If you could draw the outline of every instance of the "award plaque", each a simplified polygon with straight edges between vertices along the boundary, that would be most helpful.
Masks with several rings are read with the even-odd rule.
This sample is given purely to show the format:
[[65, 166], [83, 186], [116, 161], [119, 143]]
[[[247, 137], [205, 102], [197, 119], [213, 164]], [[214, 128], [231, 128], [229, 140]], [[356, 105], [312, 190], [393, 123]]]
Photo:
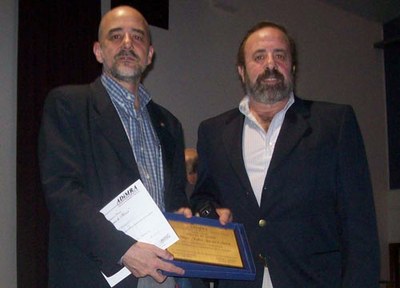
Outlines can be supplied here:
[[167, 249], [175, 257], [171, 262], [185, 270], [184, 276], [164, 273], [169, 276], [194, 277], [216, 279], [253, 280], [255, 277], [255, 267], [243, 225], [238, 223], [229, 223], [226, 225], [221, 225], [218, 220], [198, 217], [186, 218], [182, 214], [164, 213], [166, 218], [180, 239]]

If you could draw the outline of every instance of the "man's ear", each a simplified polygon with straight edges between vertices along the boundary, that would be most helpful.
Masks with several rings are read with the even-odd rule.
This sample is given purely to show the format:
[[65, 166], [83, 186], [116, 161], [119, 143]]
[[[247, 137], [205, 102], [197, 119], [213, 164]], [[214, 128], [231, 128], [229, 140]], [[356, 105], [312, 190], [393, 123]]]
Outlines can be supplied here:
[[152, 62], [153, 57], [154, 53], [154, 49], [152, 45], [150, 45], [149, 48], [148, 54], [148, 58], [147, 65], [150, 65]]
[[295, 74], [296, 72], [296, 65], [293, 65], [292, 68], [292, 74]]
[[244, 83], [244, 78], [245, 80], [244, 75], [245, 71], [243, 66], [237, 66], [238, 73], [243, 83]]
[[93, 45], [93, 52], [96, 58], [96, 59], [99, 63], [103, 63], [103, 57], [100, 43], [99, 42], [95, 42]]

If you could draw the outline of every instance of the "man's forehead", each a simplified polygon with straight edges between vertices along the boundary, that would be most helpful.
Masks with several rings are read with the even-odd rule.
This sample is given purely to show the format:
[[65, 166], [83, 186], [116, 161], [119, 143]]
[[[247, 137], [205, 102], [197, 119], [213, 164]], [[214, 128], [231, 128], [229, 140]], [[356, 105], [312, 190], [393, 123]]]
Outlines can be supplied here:
[[245, 44], [262, 42], [269, 43], [278, 43], [286, 45], [284, 46], [289, 46], [289, 40], [287, 36], [280, 30], [276, 28], [271, 27], [267, 27], [258, 30], [252, 33], [247, 40]]
[[144, 18], [140, 13], [135, 10], [129, 9], [128, 10], [124, 9], [118, 9], [120, 10], [111, 11], [103, 17], [99, 27], [100, 33], [107, 34], [112, 30], [116, 30], [133, 29], [141, 30], [145, 33], [147, 26], [147, 24]]
[[146, 25], [144, 21], [145, 20], [128, 17], [123, 17], [125, 18], [120, 18], [108, 19], [110, 20], [104, 22], [102, 28], [106, 31], [108, 31], [118, 29], [135, 29], [145, 31]]
[[246, 55], [252, 55], [255, 53], [260, 53], [269, 51], [273, 50], [274, 51], [278, 51], [282, 52], [284, 51], [288, 52], [290, 49], [290, 45], [288, 40], [285, 34], [283, 34], [280, 30], [274, 29], [281, 33], [269, 33], [272, 31], [265, 31], [265, 29], [257, 31], [250, 35], [245, 44], [244, 51]]

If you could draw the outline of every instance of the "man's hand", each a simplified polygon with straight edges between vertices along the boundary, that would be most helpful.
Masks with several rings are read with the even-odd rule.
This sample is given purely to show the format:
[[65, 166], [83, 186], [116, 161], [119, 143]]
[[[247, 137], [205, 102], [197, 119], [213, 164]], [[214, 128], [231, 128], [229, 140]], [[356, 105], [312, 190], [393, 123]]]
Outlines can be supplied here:
[[191, 209], [187, 207], [182, 207], [175, 211], [175, 213], [179, 214], [183, 214], [186, 218], [191, 218], [193, 216], [192, 213]]
[[216, 208], [216, 212], [219, 216], [219, 221], [222, 225], [226, 225], [228, 223], [232, 222], [233, 218], [232, 212], [227, 208]]
[[167, 251], [159, 248], [154, 245], [149, 244], [140, 242], [137, 242], [129, 248], [127, 252], [123, 255], [122, 260], [123, 265], [136, 277], [139, 278], [147, 276], [151, 276], [156, 281], [161, 284], [168, 277], [161, 273], [161, 270], [182, 275], [184, 274], [184, 270], [170, 263], [164, 261], [161, 259], [172, 260], [173, 256]]

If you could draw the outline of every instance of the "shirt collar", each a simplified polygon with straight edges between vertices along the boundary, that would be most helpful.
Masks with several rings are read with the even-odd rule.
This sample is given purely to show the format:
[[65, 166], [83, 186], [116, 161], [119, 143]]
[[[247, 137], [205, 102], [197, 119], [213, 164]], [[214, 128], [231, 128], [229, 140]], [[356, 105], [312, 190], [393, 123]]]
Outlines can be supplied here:
[[[245, 95], [239, 104], [239, 111], [245, 116], [253, 119], [249, 106], [249, 95]], [[286, 112], [294, 102], [294, 96], [293, 92], [291, 92], [289, 98], [289, 99], [284, 108], [276, 114], [285, 114]]]
[[[136, 95], [133, 94], [112, 78], [106, 74], [104, 72], [101, 77], [102, 84], [104, 85], [110, 96], [114, 100], [122, 104], [133, 105]], [[147, 91], [142, 84], [139, 84], [138, 94], [137, 97], [139, 97], [139, 102], [141, 103], [140, 108], [141, 109], [147, 105], [151, 100], [151, 96]]]

